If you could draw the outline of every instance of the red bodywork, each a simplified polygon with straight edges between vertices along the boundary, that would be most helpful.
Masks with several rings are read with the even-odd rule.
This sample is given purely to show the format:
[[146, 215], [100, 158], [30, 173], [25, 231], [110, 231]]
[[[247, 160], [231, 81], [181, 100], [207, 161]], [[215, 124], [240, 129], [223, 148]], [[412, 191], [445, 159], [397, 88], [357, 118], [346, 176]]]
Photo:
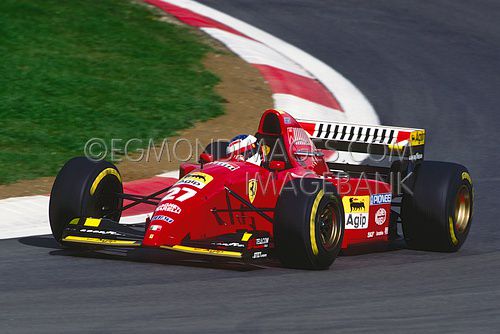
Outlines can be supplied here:
[[[306, 154], [318, 152], [306, 132], [296, 120], [287, 113], [271, 109], [263, 113], [256, 137], [281, 137], [285, 153], [289, 160], [284, 170], [274, 170], [231, 158], [200, 165], [182, 164], [180, 174], [186, 176], [177, 182], [166, 194], [156, 209], [146, 232], [142, 245], [154, 247], [171, 247], [184, 244], [186, 240], [195, 241], [213, 240], [221, 236], [256, 231], [260, 231], [269, 236], [269, 248], [273, 247], [273, 224], [257, 212], [253, 211], [230, 212], [227, 208], [240, 209], [247, 207], [235, 197], [227, 195], [227, 188], [237, 194], [257, 208], [265, 210], [274, 208], [283, 185], [292, 178], [323, 178], [336, 186], [344, 205], [346, 228], [342, 245], [343, 249], [356, 244], [379, 242], [387, 242], [391, 208], [391, 189], [389, 184], [379, 181], [364, 179], [340, 179], [330, 172], [323, 156], [319, 154]], [[264, 211], [268, 217], [273, 218], [273, 211]], [[255, 243], [248, 243], [247, 248], [255, 247]]]

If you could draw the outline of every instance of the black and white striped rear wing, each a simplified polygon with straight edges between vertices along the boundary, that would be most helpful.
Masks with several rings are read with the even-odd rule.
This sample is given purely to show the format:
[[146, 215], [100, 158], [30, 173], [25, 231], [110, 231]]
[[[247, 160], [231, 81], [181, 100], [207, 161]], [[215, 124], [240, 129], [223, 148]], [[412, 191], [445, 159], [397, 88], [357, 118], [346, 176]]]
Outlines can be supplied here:
[[[364, 125], [297, 119], [299, 123], [310, 136], [318, 149], [337, 152], [335, 161], [328, 159], [327, 161], [331, 169], [350, 170], [356, 169], [365, 170], [367, 165], [380, 170], [394, 169], [396, 164], [398, 170], [408, 167], [408, 162], [415, 162], [411, 165], [423, 159], [425, 139], [425, 130], [421, 129], [374, 125]], [[359, 168], [352, 167], [357, 164]]]

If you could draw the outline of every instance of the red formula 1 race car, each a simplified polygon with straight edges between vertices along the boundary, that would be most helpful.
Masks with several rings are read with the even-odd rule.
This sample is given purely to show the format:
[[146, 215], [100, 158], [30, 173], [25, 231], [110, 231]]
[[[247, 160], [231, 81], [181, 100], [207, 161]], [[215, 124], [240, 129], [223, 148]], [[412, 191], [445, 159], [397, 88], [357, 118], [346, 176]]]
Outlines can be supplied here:
[[[239, 136], [233, 142], [217, 141], [210, 144], [200, 156], [200, 164], [181, 164], [179, 181], [150, 195], [124, 194], [120, 173], [115, 166], [105, 161], [96, 162], [83, 158], [71, 159], [60, 171], [52, 189], [49, 212], [51, 229], [56, 240], [68, 247], [142, 247], [207, 256], [217, 256], [249, 261], [275, 257], [286, 267], [316, 269], [328, 268], [340, 252], [359, 245], [372, 246], [389, 243], [398, 237], [396, 225], [401, 222], [405, 239], [410, 248], [443, 251], [456, 251], [461, 247], [470, 229], [473, 204], [473, 186], [467, 169], [459, 164], [423, 161], [425, 131], [418, 129], [344, 124], [319, 121], [296, 120], [287, 113], [271, 109], [263, 113], [256, 136]], [[135, 205], [144, 203], [154, 205], [154, 213], [144, 222], [133, 225], [119, 224], [121, 213]], [[124, 200], [133, 201], [123, 206]]]

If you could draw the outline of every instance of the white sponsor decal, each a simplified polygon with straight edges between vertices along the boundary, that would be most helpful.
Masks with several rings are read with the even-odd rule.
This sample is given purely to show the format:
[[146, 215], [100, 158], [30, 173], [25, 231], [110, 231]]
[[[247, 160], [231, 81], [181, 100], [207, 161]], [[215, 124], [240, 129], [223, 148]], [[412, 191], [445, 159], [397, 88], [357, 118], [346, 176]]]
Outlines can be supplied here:
[[384, 194], [375, 194], [370, 196], [370, 205], [377, 205], [386, 204], [390, 204], [392, 200], [392, 195], [391, 193], [388, 193]]
[[384, 235], [384, 231], [377, 231], [376, 234], [376, 236], [380, 236]]
[[180, 214], [182, 210], [181, 209], [179, 206], [173, 203], [166, 203], [159, 205], [156, 210], [157, 211], [162, 211], [171, 212], [176, 214]]
[[150, 228], [148, 228], [152, 231], [159, 231], [163, 228], [162, 227], [161, 225], [150, 225]]
[[376, 232], [371, 231], [373, 232], [368, 232], [367, 234], [367, 238], [373, 238], [375, 233]]
[[379, 208], [381, 209], [378, 209], [375, 215], [375, 221], [377, 225], [383, 225], [386, 221], [387, 215], [387, 211], [383, 208]]
[[256, 245], [259, 245], [268, 244], [269, 240], [269, 237], [266, 237], [262, 238], [257, 238], [256, 241]]
[[368, 228], [368, 213], [351, 213], [346, 215], [346, 219], [345, 228], [348, 229], [364, 229]]
[[415, 155], [410, 155], [409, 158], [410, 161], [414, 161], [418, 160], [423, 159], [423, 155], [422, 154], [417, 152], [418, 153], [413, 154]]
[[159, 220], [161, 220], [166, 222], [170, 224], [170, 223], [174, 222], [174, 219], [171, 218], [167, 216], [161, 215], [156, 215], [151, 218], [152, 221]]
[[229, 243], [225, 242], [218, 242], [216, 243], [212, 243], [212, 245], [228, 247], [237, 247], [242, 248], [246, 246], [242, 244], [237, 242], [233, 242]]
[[106, 235], [120, 235], [119, 233], [112, 231], [95, 230], [87, 229], [80, 229], [80, 232], [92, 233]]
[[239, 166], [228, 162], [218, 161], [214, 161], [213, 164], [224, 167], [230, 170], [230, 171], [234, 171], [239, 168]]
[[255, 259], [260, 258], [265, 258], [267, 257], [267, 253], [257, 252], [255, 252], [252, 257], [253, 258]]
[[182, 202], [196, 195], [197, 191], [197, 190], [187, 187], [174, 187], [167, 191], [167, 192], [162, 200], [163, 201], [170, 201], [174, 200], [177, 201]]

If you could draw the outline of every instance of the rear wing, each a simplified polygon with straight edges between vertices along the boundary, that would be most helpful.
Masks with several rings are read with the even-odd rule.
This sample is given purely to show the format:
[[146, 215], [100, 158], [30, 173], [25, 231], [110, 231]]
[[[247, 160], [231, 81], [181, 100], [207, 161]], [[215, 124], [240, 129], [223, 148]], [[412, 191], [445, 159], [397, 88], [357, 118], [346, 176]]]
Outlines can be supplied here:
[[[424, 158], [425, 129], [408, 128], [374, 125], [366, 125], [297, 119], [299, 123], [310, 136], [317, 149], [325, 151], [327, 157], [326, 161], [331, 171], [344, 171], [349, 173], [382, 174], [387, 176], [392, 172], [400, 172], [403, 178], [411, 172]], [[328, 154], [334, 152], [335, 154]]]

